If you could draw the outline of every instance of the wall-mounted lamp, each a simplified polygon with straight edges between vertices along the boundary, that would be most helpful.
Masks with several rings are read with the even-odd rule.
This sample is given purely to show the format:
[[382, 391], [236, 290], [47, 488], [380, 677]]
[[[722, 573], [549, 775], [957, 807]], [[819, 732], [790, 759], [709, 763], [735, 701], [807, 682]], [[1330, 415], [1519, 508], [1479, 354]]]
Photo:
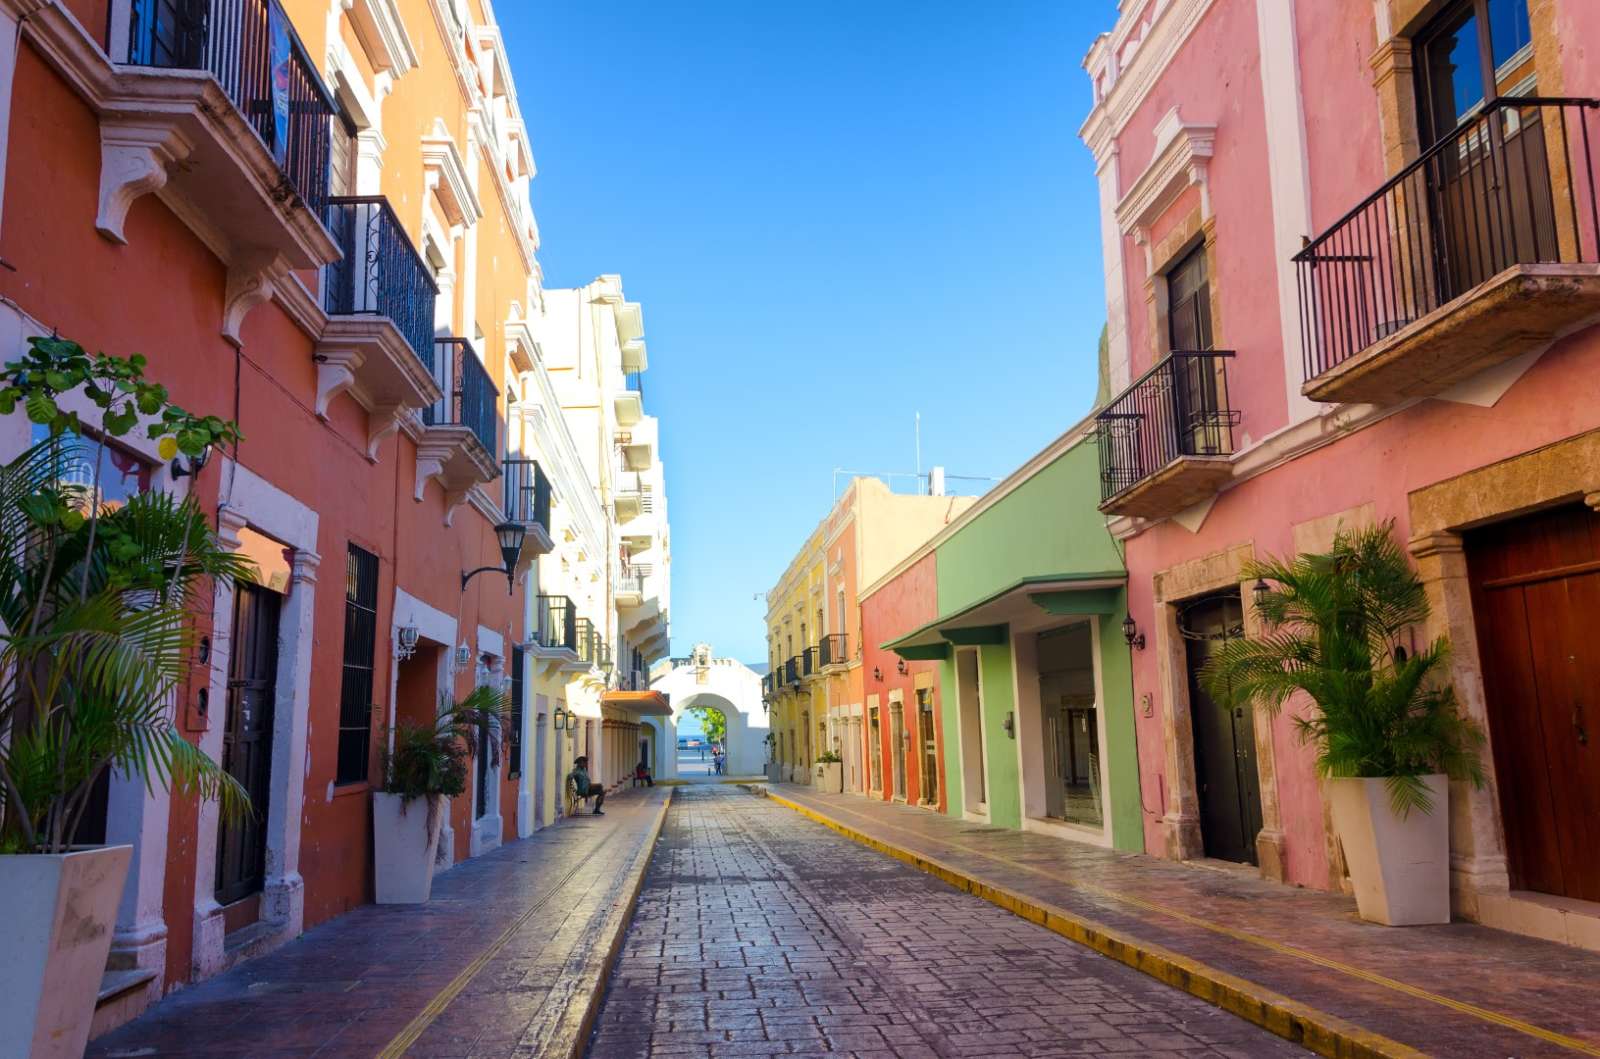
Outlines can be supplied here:
[[508, 596], [514, 592], [515, 565], [520, 553], [526, 533], [526, 527], [520, 523], [507, 521], [496, 525], [494, 529], [502, 556], [503, 566], [485, 566], [462, 574], [462, 587], [463, 591], [471, 578], [481, 573], [490, 572], [504, 573], [508, 580]]
[[396, 652], [398, 660], [407, 660], [414, 655], [419, 637], [419, 630], [417, 626], [408, 625], [399, 627], [397, 631], [397, 647]]
[[458, 668], [468, 666], [472, 661], [472, 655], [471, 648], [464, 644], [457, 646], [455, 657], [455, 662]]
[[560, 706], [557, 706], [552, 715], [552, 724], [553, 730], [558, 732], [566, 730], [569, 726], [571, 714]]
[[897, 670], [900, 675], [907, 675], [909, 671], [908, 663], [903, 657], [897, 661]]
[[876, 665], [872, 671], [873, 679], [878, 682], [881, 682], [883, 678], [881, 668]]
[[1258, 579], [1252, 589], [1252, 593], [1255, 606], [1259, 611], [1271, 589], [1263, 579]]
[[1122, 630], [1125, 641], [1131, 649], [1144, 650], [1146, 641], [1144, 634], [1139, 631], [1133, 618], [1128, 614], [1122, 623]]
[[213, 447], [208, 443], [196, 455], [189, 457], [186, 465], [183, 455], [176, 456], [171, 463], [171, 475], [174, 479], [189, 476], [198, 476], [208, 461]]

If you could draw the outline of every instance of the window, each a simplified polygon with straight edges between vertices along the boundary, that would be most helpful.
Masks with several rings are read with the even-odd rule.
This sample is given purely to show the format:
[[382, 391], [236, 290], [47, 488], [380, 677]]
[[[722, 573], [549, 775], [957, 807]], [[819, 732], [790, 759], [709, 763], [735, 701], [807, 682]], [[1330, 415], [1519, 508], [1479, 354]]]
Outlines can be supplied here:
[[[86, 431], [82, 440], [63, 434], [57, 438], [62, 448], [57, 473], [59, 483], [81, 486], [86, 490], [94, 488], [96, 449], [99, 457], [99, 500], [102, 508], [119, 508], [132, 496], [151, 490], [155, 464], [109, 441], [102, 443], [94, 433]], [[31, 430], [31, 442], [36, 445], [50, 439], [49, 427], [33, 423]]]
[[356, 165], [356, 125], [342, 105], [331, 123], [332, 130], [330, 151], [329, 192], [330, 196], [351, 196], [357, 194]]
[[374, 666], [378, 569], [378, 557], [351, 543], [347, 552], [346, 601], [342, 679], [335, 782], [340, 785], [364, 782], [368, 778]]
[[1212, 339], [1209, 286], [1204, 243], [1194, 248], [1166, 273], [1169, 348], [1174, 351], [1198, 351], [1212, 349]]
[[1453, 131], [1459, 123], [1475, 114], [1490, 97], [1534, 94], [1531, 34], [1527, 0], [1460, 0], [1443, 11], [1415, 40], [1420, 128], [1425, 147]]
[[523, 675], [524, 647], [513, 645], [512, 652], [511, 695], [508, 740], [509, 776], [514, 779], [522, 774], [522, 733], [524, 709], [524, 688]]

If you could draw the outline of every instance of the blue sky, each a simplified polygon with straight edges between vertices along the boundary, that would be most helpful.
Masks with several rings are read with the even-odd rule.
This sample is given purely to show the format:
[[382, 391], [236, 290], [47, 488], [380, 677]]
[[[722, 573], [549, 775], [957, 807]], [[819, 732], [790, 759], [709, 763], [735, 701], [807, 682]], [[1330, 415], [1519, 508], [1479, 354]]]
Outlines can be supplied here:
[[1075, 135], [1090, 102], [1081, 59], [1095, 35], [1115, 20], [1112, 0], [854, 1], [825, 0], [620, 0], [607, 4], [500, 2], [498, 9], [539, 170], [533, 191], [547, 285], [574, 286], [608, 271], [622, 274], [627, 295], [643, 304], [651, 366], [644, 383], [647, 410], [661, 417], [673, 548], [671, 617], [674, 655], [705, 639], [721, 654], [762, 660], [764, 594], [831, 504], [834, 468], [912, 471], [914, 413], [922, 413], [922, 465], [943, 464], [951, 474], [1003, 476], [1081, 416], [1091, 404], [1104, 303], [1093, 162]]

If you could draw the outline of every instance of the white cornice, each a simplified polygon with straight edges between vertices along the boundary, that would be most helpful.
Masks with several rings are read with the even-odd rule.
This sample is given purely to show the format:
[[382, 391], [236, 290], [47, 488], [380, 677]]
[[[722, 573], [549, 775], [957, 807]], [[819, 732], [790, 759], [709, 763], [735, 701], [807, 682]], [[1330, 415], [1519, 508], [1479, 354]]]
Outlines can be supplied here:
[[340, 0], [353, 28], [374, 69], [397, 78], [419, 65], [417, 53], [404, 24], [403, 18], [396, 0]]
[[462, 158], [442, 119], [436, 119], [433, 131], [421, 139], [422, 158], [428, 186], [435, 191], [451, 225], [472, 226], [483, 216], [482, 207], [470, 184]]
[[1200, 186], [1202, 200], [1201, 207], [1202, 219], [1211, 215], [1208, 182], [1208, 168], [1214, 149], [1216, 126], [1182, 121], [1178, 106], [1173, 106], [1160, 120], [1153, 131], [1155, 142], [1153, 160], [1133, 183], [1116, 207], [1115, 212], [1119, 227], [1125, 235], [1136, 229], [1148, 229], [1190, 185]]
[[[1148, 33], [1126, 68], [1119, 71], [1103, 97], [1093, 108], [1079, 129], [1079, 135], [1098, 160], [1120, 134], [1127, 122], [1215, 0], [1167, 0], [1165, 7], [1150, 24]], [[1113, 57], [1120, 51], [1137, 23], [1135, 17], [1122, 18], [1105, 43]]]

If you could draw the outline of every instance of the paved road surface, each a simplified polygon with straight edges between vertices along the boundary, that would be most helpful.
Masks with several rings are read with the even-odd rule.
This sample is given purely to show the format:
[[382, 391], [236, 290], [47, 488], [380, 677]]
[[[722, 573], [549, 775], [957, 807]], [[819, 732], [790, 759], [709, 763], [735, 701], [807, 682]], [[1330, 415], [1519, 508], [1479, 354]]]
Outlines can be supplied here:
[[737, 788], [698, 785], [678, 788], [591, 1046], [590, 1059], [650, 1059], [789, 1054], [854, 1056], [1286, 1056], [1307, 1054], [1264, 1031]]

